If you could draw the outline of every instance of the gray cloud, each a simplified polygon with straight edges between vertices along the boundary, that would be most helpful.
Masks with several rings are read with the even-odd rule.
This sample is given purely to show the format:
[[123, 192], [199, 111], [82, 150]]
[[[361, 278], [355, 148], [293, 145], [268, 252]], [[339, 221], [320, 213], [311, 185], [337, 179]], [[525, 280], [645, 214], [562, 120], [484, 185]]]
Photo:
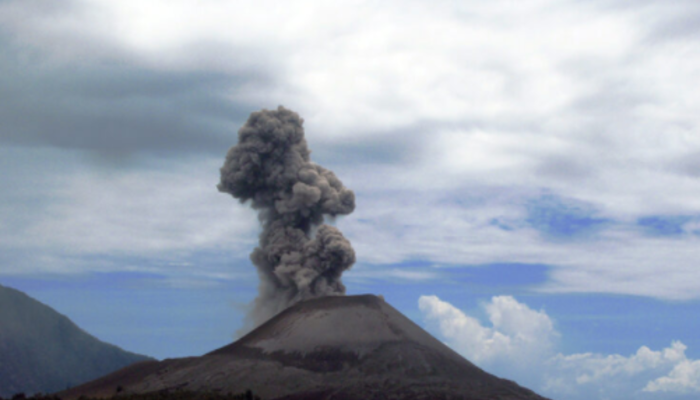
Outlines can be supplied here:
[[696, 39], [700, 33], [700, 5], [697, 1], [691, 0], [677, 0], [661, 2], [650, 0], [632, 2], [628, 2], [623, 0], [617, 0], [618, 6], [632, 13], [639, 18], [646, 26], [647, 34], [646, 38], [650, 43], [688, 39]]
[[700, 178], [700, 151], [694, 149], [685, 156], [677, 160], [675, 160], [668, 166], [670, 170], [676, 171], [678, 173], [696, 178]]
[[374, 134], [368, 133], [360, 140], [354, 137], [346, 138], [331, 138], [321, 135], [314, 135], [315, 147], [321, 148], [314, 151], [314, 158], [325, 164], [350, 164], [354, 166], [373, 164], [397, 164], [412, 163], [424, 156], [425, 147], [424, 143], [426, 131], [441, 126], [436, 120], [434, 124], [424, 124], [390, 132], [382, 132]]
[[265, 80], [263, 76], [230, 76], [222, 73], [155, 71], [133, 66], [116, 64], [84, 65], [51, 65], [51, 61], [38, 54], [20, 50], [4, 38], [0, 42], [0, 118], [3, 122], [0, 132], [0, 143], [5, 145], [44, 146], [92, 151], [108, 156], [121, 156], [139, 152], [172, 153], [206, 152], [217, 155], [227, 146], [226, 138], [245, 118], [253, 106], [234, 102], [226, 97], [227, 93], [236, 91], [239, 85]]
[[538, 160], [539, 164], [536, 170], [537, 173], [550, 178], [565, 181], [579, 181], [588, 178], [596, 173], [597, 169], [595, 165], [586, 164], [584, 159], [578, 159], [572, 155], [553, 155], [555, 156], [542, 157]]

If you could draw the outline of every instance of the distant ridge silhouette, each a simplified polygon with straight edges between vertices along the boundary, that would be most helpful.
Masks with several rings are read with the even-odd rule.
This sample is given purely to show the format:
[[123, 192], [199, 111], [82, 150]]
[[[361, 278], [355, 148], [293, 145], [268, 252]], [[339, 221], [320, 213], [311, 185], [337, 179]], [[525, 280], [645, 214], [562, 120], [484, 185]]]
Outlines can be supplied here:
[[17, 290], [0, 285], [0, 396], [6, 398], [18, 393], [32, 394], [53, 392], [91, 380], [139, 361], [149, 360], [149, 357], [128, 352], [99, 340], [82, 330], [66, 317], [47, 306]]

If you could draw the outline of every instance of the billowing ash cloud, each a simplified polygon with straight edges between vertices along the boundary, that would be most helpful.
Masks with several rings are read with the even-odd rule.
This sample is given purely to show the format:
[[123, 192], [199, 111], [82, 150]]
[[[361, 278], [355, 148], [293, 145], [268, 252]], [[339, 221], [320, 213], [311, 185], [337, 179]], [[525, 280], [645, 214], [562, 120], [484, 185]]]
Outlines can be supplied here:
[[259, 293], [250, 316], [256, 327], [280, 311], [300, 300], [327, 295], [342, 295], [346, 290], [340, 279], [343, 272], [351, 267], [355, 260], [355, 253], [349, 241], [335, 227], [323, 225], [324, 215], [334, 216], [350, 214], [355, 208], [354, 193], [345, 187], [334, 173], [310, 161], [310, 153], [304, 136], [303, 121], [298, 114], [280, 106], [277, 110], [264, 110], [252, 113], [238, 133], [238, 144], [229, 150], [224, 165], [221, 169], [221, 181], [218, 187], [219, 191], [228, 193], [243, 202], [250, 200], [257, 211], [264, 230], [260, 235], [259, 246], [251, 253], [251, 259], [258, 269], [261, 280]]

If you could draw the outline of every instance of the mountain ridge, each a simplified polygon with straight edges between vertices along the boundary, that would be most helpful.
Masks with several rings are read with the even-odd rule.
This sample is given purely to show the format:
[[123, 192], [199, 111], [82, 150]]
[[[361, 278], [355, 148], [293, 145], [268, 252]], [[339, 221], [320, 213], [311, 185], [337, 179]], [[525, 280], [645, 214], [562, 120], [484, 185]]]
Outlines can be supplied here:
[[0, 285], [0, 397], [7, 397], [17, 393], [33, 394], [53, 392], [86, 382], [134, 363], [150, 359], [149, 357], [126, 351], [114, 345], [101, 341], [80, 328], [67, 317], [19, 290]]

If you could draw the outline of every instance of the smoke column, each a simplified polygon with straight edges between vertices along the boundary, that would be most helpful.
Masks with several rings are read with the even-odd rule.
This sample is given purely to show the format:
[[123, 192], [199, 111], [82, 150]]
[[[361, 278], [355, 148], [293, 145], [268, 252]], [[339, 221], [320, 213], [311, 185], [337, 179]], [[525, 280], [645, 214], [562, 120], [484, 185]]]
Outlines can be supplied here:
[[258, 246], [249, 257], [257, 268], [260, 278], [259, 294], [248, 317], [256, 327], [284, 309], [300, 300], [329, 295], [344, 295], [345, 288], [340, 279], [343, 272], [351, 267], [355, 260], [355, 253], [349, 241], [334, 227], [323, 224], [324, 216], [347, 215], [355, 209], [354, 193], [345, 187], [334, 173], [310, 161], [310, 153], [304, 136], [303, 121], [298, 114], [280, 106], [275, 110], [264, 110], [252, 113], [246, 123], [238, 132], [238, 143], [228, 151], [224, 165], [221, 169], [221, 179], [217, 190], [230, 194], [242, 202], [250, 200], [253, 208], [257, 210], [262, 227]]

